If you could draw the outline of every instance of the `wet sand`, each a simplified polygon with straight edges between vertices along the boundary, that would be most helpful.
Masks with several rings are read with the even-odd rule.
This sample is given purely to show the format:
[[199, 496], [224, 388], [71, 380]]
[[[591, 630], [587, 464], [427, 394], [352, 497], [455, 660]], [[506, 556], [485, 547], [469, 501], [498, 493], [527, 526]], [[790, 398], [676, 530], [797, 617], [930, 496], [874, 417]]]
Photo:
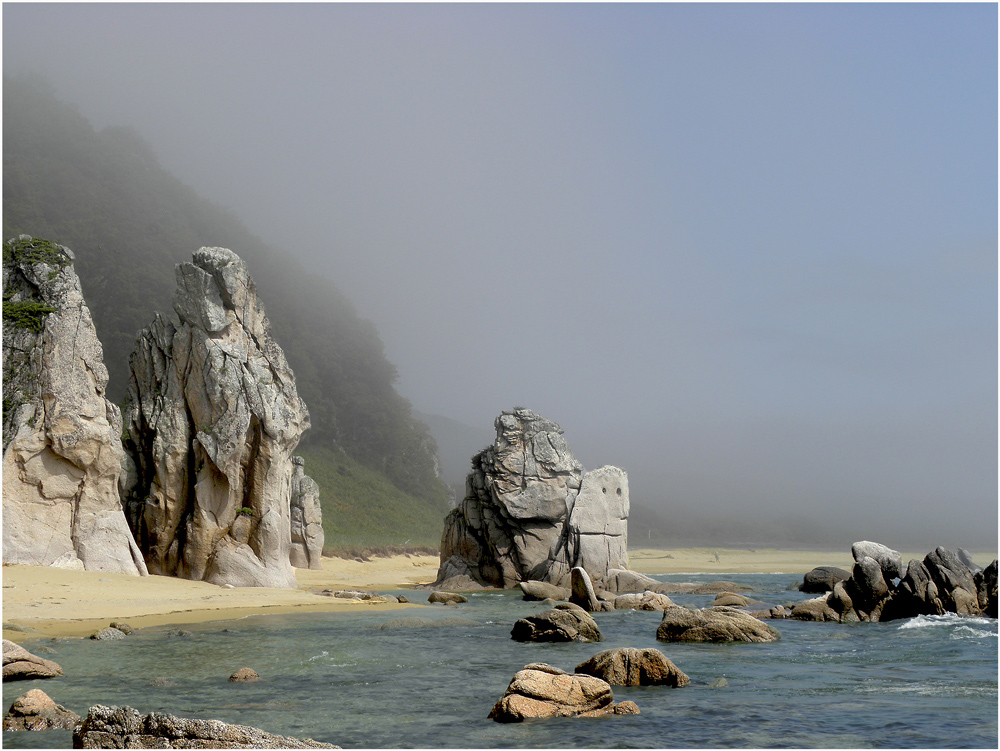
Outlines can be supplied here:
[[[371, 591], [399, 590], [434, 581], [439, 563], [437, 556], [375, 558], [366, 562], [324, 557], [321, 570], [296, 569], [298, 589], [244, 588], [228, 589], [205, 583], [160, 576], [138, 577], [116, 574], [16, 565], [2, 567], [3, 637], [18, 642], [38, 636], [86, 637], [117, 619], [138, 627], [230, 620], [256, 614], [280, 614], [294, 612], [344, 612], [352, 610], [392, 610], [423, 605], [375, 604], [317, 595], [323, 589], [353, 589]], [[688, 573], [718, 574], [722, 580], [727, 573], [785, 573], [801, 575], [821, 564], [850, 569], [853, 562], [849, 551], [792, 551], [772, 549], [743, 550], [706, 547], [664, 550], [638, 549], [630, 551], [630, 569], [647, 574]], [[985, 566], [997, 556], [995, 552], [973, 555], [978, 564]], [[923, 557], [927, 552], [902, 552], [903, 561]], [[413, 598], [416, 604], [425, 602], [421, 592]]]

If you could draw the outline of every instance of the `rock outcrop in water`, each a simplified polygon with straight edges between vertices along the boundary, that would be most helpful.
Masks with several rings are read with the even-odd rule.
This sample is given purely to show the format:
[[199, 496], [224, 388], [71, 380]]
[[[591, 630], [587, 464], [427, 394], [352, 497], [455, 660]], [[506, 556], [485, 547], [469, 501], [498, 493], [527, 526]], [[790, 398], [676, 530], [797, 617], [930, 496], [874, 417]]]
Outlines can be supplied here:
[[515, 674], [504, 694], [491, 711], [488, 717], [498, 722], [518, 722], [531, 718], [562, 717], [576, 716], [585, 717], [596, 717], [618, 714], [639, 714], [638, 707], [632, 702], [622, 702], [616, 705], [610, 685], [605, 681], [589, 675], [572, 675], [546, 664], [533, 663]]
[[836, 582], [829, 594], [796, 604], [790, 616], [802, 620], [849, 622], [874, 622], [948, 613], [963, 615], [997, 614], [997, 563], [974, 572], [958, 555], [940, 546], [920, 560], [912, 560], [904, 567], [899, 553], [880, 544], [864, 541], [851, 546], [855, 564], [848, 579]]
[[18, 680], [28, 680], [44, 678], [55, 678], [63, 675], [63, 669], [55, 662], [36, 656], [13, 641], [2, 639], [2, 653], [3, 657], [2, 678], [3, 682]]
[[3, 562], [53, 566], [139, 575], [147, 570], [123, 514], [118, 493], [122, 455], [120, 410], [104, 397], [108, 378], [101, 346], [67, 248], [23, 235], [4, 244], [3, 259]]
[[190, 263], [178, 264], [173, 321], [158, 314], [149, 328], [142, 331], [130, 360], [132, 376], [125, 402], [125, 445], [133, 466], [124, 488], [128, 517], [150, 572], [212, 582], [219, 585], [288, 587], [296, 585], [291, 562], [290, 500], [293, 470], [291, 455], [309, 422], [308, 411], [296, 392], [294, 376], [281, 349], [271, 336], [270, 327], [245, 264], [234, 252], [221, 248], [201, 248]]
[[292, 459], [294, 467], [291, 484], [290, 515], [291, 544], [290, 551], [290, 561], [292, 566], [298, 568], [320, 569], [322, 552], [325, 539], [322, 523], [322, 512], [319, 495], [319, 488], [315, 481], [304, 473], [304, 458], [295, 455]]
[[72, 729], [80, 719], [78, 715], [53, 701], [49, 696], [39, 689], [33, 689], [14, 700], [3, 719], [2, 726], [4, 731], [27, 731], [57, 729]]
[[559, 425], [524, 408], [503, 412], [496, 420], [496, 442], [472, 458], [473, 469], [466, 481], [466, 499], [445, 518], [438, 583], [463, 574], [485, 585], [509, 588], [522, 581], [535, 580], [567, 587], [572, 567], [583, 567], [595, 582], [602, 583], [610, 569], [627, 569], [627, 520], [629, 509], [628, 483], [625, 471], [609, 465], [586, 473], [570, 451]]
[[180, 718], [157, 711], [144, 716], [131, 707], [95, 705], [89, 709], [88, 715], [73, 733], [73, 748], [207, 748], [216, 749], [239, 748], [277, 749], [332, 748], [338, 747], [316, 741], [276, 735], [248, 726], [229, 724], [217, 720]]

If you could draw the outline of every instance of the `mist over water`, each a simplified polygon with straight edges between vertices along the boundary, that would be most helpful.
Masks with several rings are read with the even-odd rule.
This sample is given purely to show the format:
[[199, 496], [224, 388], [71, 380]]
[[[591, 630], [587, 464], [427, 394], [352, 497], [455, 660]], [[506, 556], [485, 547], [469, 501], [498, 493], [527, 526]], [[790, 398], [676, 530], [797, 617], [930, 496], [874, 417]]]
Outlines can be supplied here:
[[629, 472], [633, 541], [655, 529], [666, 540], [829, 545], [846, 550], [854, 539], [877, 539], [893, 547], [997, 549], [997, 7], [990, 5], [622, 5], [566, 6], [6, 4], [3, 9], [4, 73], [36, 72], [96, 127], [133, 126], [165, 167], [212, 201], [229, 207], [261, 238], [300, 259], [309, 274], [327, 277], [375, 324], [400, 375], [397, 388], [421, 413], [443, 416], [482, 436], [457, 442], [458, 465], [493, 439], [492, 421], [501, 410], [523, 405], [563, 425], [571, 449], [588, 469], [615, 463]]

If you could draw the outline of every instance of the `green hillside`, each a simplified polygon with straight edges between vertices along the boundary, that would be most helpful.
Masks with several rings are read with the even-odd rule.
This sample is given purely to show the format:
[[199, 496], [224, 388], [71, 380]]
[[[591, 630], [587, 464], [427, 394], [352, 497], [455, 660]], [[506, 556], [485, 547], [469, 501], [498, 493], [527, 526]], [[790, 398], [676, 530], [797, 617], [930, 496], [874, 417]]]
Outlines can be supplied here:
[[[349, 301], [335, 286], [282, 250], [270, 247], [250, 233], [230, 211], [202, 200], [195, 191], [161, 168], [151, 148], [131, 128], [115, 127], [96, 131], [74, 108], [57, 100], [44, 82], [32, 78], [4, 76], [3, 119], [3, 232], [5, 238], [24, 233], [67, 245], [76, 255], [75, 266], [101, 339], [110, 376], [109, 398], [121, 403], [129, 376], [127, 361], [138, 331], [150, 324], [155, 311], [170, 312], [176, 263], [189, 260], [193, 251], [203, 246], [225, 246], [237, 252], [247, 263], [272, 324], [272, 331], [296, 374], [298, 390], [310, 410], [312, 427], [303, 438], [301, 453], [312, 458], [306, 469], [311, 476], [338, 476], [337, 469], [348, 466], [367, 478], [362, 485], [329, 484], [339, 499], [329, 513], [334, 535], [395, 535], [394, 523], [405, 540], [411, 527], [436, 543], [449, 506], [447, 489], [434, 472], [436, 447], [427, 427], [414, 417], [409, 402], [395, 391], [396, 369], [385, 357], [381, 340], [371, 322], [359, 318]], [[336, 513], [363, 486], [364, 508], [381, 515], [377, 523], [356, 512], [351, 523], [336, 519]]]

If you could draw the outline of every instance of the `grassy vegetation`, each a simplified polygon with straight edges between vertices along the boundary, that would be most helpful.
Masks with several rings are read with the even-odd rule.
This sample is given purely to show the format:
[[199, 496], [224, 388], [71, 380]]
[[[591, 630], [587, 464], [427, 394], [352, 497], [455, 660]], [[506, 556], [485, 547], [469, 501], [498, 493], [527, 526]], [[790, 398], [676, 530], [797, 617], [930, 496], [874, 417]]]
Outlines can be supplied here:
[[4, 300], [2, 306], [4, 322], [10, 325], [25, 328], [37, 333], [42, 330], [45, 317], [56, 309], [39, 302], [27, 301], [13, 302]]
[[[437, 505], [402, 491], [383, 475], [368, 468], [340, 450], [313, 445], [300, 446], [297, 453], [305, 459], [305, 471], [319, 485], [326, 549], [332, 554], [345, 553], [345, 557], [355, 558], [379, 554], [370, 549], [375, 546], [398, 546], [411, 553], [414, 546], [429, 547], [436, 551], [440, 543], [446, 511]], [[359, 545], [361, 554], [346, 555]]]

